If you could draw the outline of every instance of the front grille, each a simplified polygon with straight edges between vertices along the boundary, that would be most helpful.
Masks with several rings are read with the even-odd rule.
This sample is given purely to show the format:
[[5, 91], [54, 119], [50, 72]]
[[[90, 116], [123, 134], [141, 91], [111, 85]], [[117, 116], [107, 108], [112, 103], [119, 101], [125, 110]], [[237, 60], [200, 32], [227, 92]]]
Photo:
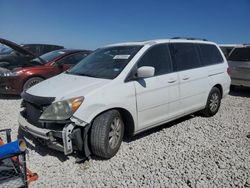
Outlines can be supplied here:
[[27, 121], [33, 125], [40, 127], [42, 127], [42, 124], [38, 122], [38, 121], [40, 117], [43, 112], [43, 107], [38, 107], [28, 102], [24, 101], [25, 105], [25, 112], [27, 120]]
[[28, 122], [31, 123], [31, 124], [41, 128], [44, 128], [43, 124], [39, 122], [39, 119], [45, 108], [49, 106], [54, 100], [56, 98], [48, 97], [42, 97], [31, 95], [25, 92], [23, 92], [21, 96], [22, 96], [23, 100], [22, 104], [21, 104], [24, 109], [25, 116]]

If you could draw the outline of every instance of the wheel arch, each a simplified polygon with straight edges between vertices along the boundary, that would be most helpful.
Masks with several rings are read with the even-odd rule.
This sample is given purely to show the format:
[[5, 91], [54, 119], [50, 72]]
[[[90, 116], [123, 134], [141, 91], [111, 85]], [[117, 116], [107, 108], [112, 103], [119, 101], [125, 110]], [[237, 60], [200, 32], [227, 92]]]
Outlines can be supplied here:
[[46, 78], [44, 76], [38, 75], [30, 75], [24, 79], [23, 84], [24, 85], [29, 79], [34, 78], [36, 77], [41, 78], [45, 80]]
[[95, 116], [91, 122], [91, 125], [95, 118], [96, 118], [100, 115], [108, 111], [113, 110], [117, 110], [120, 114], [122, 117], [122, 118], [124, 125], [124, 136], [129, 137], [133, 136], [135, 129], [135, 124], [134, 119], [132, 115], [127, 109], [119, 107], [113, 107], [115, 108], [110, 108], [103, 111], [99, 113]]
[[221, 84], [217, 84], [213, 86], [214, 89], [214, 87], [219, 89], [220, 90], [221, 98], [223, 95], [223, 88]]
[[30, 75], [24, 79], [22, 85], [22, 90], [25, 84], [29, 79], [34, 78], [36, 77], [41, 78], [45, 80], [46, 78], [44, 76], [38, 75]]

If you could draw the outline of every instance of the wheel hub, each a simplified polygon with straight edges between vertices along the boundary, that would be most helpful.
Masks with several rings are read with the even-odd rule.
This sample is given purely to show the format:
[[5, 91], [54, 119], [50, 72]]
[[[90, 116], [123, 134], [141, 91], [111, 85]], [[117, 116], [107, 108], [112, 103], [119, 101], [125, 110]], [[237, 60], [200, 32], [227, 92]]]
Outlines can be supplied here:
[[120, 118], [116, 117], [111, 124], [111, 128], [109, 134], [109, 144], [112, 149], [113, 149], [118, 145], [121, 135], [121, 122]]
[[213, 93], [211, 97], [209, 106], [211, 111], [214, 111], [212, 112], [216, 111], [219, 105], [219, 97], [217, 93]]

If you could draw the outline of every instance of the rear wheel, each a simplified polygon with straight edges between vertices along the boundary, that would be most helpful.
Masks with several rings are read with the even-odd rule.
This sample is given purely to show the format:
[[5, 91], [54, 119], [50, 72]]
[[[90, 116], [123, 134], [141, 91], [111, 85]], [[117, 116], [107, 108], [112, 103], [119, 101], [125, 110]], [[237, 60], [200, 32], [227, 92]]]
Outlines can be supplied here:
[[120, 147], [123, 138], [124, 132], [124, 124], [120, 114], [117, 110], [112, 110], [105, 112], [97, 117], [93, 122], [91, 130], [90, 143], [93, 154], [99, 157], [103, 158], [108, 159], [114, 156], [118, 151]]
[[215, 115], [218, 111], [221, 103], [221, 93], [219, 89], [215, 87], [210, 91], [207, 101], [207, 103], [205, 109], [201, 111], [202, 115], [207, 116], [205, 117], [210, 117]]
[[43, 78], [39, 77], [35, 77], [28, 79], [25, 83], [23, 87], [23, 91], [26, 91], [27, 90], [31, 87], [39, 83], [44, 80]]

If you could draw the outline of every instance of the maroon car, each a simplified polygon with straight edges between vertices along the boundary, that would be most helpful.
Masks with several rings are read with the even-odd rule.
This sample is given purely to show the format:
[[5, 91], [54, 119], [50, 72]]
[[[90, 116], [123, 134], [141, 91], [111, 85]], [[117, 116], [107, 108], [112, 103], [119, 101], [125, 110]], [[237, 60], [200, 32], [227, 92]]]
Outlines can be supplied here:
[[24, 90], [26, 90], [36, 84], [46, 79], [61, 73], [68, 69], [77, 63], [85, 57], [90, 53], [90, 51], [84, 50], [62, 49], [47, 53], [39, 57], [33, 59], [26, 63], [25, 66], [12, 69], [13, 70], [5, 69], [0, 67], [0, 94], [13, 94], [18, 95]]

